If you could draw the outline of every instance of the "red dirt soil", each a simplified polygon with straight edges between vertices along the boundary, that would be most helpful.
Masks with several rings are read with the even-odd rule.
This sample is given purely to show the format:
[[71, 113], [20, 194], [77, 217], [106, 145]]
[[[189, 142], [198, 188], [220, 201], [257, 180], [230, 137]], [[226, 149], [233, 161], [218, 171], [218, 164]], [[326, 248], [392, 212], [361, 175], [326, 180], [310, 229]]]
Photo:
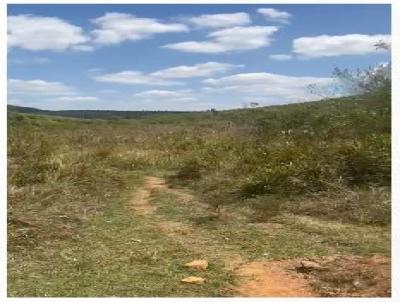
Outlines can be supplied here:
[[275, 261], [258, 261], [245, 264], [235, 271], [239, 281], [239, 286], [235, 289], [240, 296], [251, 297], [369, 297], [391, 297], [391, 263], [390, 258], [380, 255], [369, 256], [339, 255], [316, 257]]
[[240, 285], [236, 289], [236, 290], [240, 296], [249, 297], [313, 297], [318, 296], [312, 290], [307, 281], [300, 275], [290, 274], [282, 268], [279, 261], [269, 261], [271, 262], [255, 261], [242, 266], [235, 272], [241, 281]]

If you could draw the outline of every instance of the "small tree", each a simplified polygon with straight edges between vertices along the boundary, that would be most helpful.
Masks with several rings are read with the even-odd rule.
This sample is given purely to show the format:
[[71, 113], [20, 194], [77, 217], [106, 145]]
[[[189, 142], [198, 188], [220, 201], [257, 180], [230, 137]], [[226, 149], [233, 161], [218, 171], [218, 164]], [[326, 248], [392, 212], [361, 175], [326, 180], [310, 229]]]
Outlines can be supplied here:
[[381, 49], [390, 51], [391, 49], [391, 45], [389, 43], [385, 42], [382, 40], [379, 41], [374, 45], [378, 51], [379, 50]]
[[375, 92], [383, 88], [390, 87], [391, 81], [391, 63], [387, 63], [385, 64], [381, 64], [375, 67], [370, 67], [366, 69], [356, 69], [355, 71], [351, 71], [347, 69], [341, 69], [336, 67], [333, 72], [333, 77], [337, 79], [340, 86], [341, 91], [347, 94], [353, 95], [357, 95]]
[[307, 86], [307, 90], [308, 90], [310, 94], [320, 97], [322, 99], [328, 99], [333, 98], [339, 95], [340, 95], [340, 90], [339, 85], [321, 86], [320, 86], [316, 84], [311, 84]]
[[[316, 95], [324, 99], [338, 96], [349, 95], [360, 95], [373, 93], [381, 91], [390, 93], [391, 85], [391, 62], [387, 63], [383, 63], [376, 66], [363, 69], [359, 68], [355, 70], [343, 69], [336, 67], [333, 71], [332, 76], [335, 81], [332, 85], [322, 87], [315, 84], [309, 85], [308, 89], [311, 94]], [[389, 43], [383, 41], [379, 41], [374, 45], [377, 51], [381, 50], [390, 51], [391, 47]]]

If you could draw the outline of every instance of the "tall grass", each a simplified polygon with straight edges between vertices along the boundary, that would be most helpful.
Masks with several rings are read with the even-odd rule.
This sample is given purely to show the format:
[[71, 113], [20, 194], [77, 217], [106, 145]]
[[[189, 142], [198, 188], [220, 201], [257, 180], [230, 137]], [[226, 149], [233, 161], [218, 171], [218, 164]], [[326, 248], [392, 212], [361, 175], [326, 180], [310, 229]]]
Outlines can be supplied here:
[[[109, 194], [115, 194], [124, 184], [122, 173], [154, 169], [169, 171], [170, 182], [175, 185], [186, 185], [195, 190], [204, 201], [217, 208], [226, 204], [238, 203], [248, 205], [257, 211], [257, 220], [268, 220], [282, 210], [294, 212], [299, 209], [308, 215], [320, 216], [324, 215], [334, 220], [354, 221], [358, 223], [389, 223], [390, 204], [388, 196], [391, 178], [390, 137], [390, 98], [386, 95], [377, 94], [361, 99], [341, 99], [247, 110], [236, 110], [217, 113], [205, 113], [156, 116], [135, 120], [85, 120], [39, 117], [32, 115], [10, 114], [9, 119], [8, 151], [9, 165], [9, 214], [12, 234], [14, 223], [31, 219], [24, 216], [24, 208], [35, 208], [43, 214], [43, 221], [34, 223], [45, 224], [72, 207], [78, 221], [90, 211], [100, 211], [102, 203], [107, 202]], [[347, 200], [354, 215], [347, 214], [348, 205], [337, 200]], [[374, 199], [362, 198], [373, 189]], [[49, 233], [58, 233], [57, 228], [50, 229]], [[39, 229], [30, 229], [32, 235]], [[330, 201], [337, 206], [329, 206]]]

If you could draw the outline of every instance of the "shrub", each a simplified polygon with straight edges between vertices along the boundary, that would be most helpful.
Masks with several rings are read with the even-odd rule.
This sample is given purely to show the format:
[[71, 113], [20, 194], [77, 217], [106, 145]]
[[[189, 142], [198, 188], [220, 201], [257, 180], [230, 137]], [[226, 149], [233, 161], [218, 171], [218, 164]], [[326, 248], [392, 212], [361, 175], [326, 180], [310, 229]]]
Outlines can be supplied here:
[[223, 172], [216, 172], [209, 174], [200, 180], [195, 186], [199, 193], [202, 201], [210, 205], [213, 210], [218, 214], [224, 205], [241, 202], [243, 199], [238, 195], [237, 188], [238, 187], [235, 179], [230, 177]]
[[336, 160], [339, 161], [339, 174], [352, 185], [365, 185], [372, 184], [380, 186], [389, 186], [391, 182], [391, 169], [390, 146], [390, 135], [371, 135], [362, 140], [354, 141], [353, 144], [340, 146], [336, 156]]
[[25, 162], [22, 167], [18, 169], [12, 173], [9, 179], [11, 184], [21, 187], [27, 185], [44, 182], [47, 178], [48, 172], [51, 168], [50, 164], [46, 162], [36, 161], [29, 162]]
[[248, 198], [258, 195], [269, 194], [278, 194], [282, 196], [296, 194], [303, 194], [317, 192], [326, 189], [326, 181], [332, 178], [334, 172], [326, 158], [326, 152], [327, 146], [321, 145], [297, 143], [288, 141], [285, 145], [278, 144], [269, 146], [259, 149], [258, 153], [252, 155], [252, 162], [249, 163], [257, 168], [246, 178], [248, 180], [241, 186], [241, 193], [243, 197]]
[[185, 162], [182, 163], [175, 175], [171, 176], [170, 175], [170, 180], [174, 183], [187, 183], [192, 181], [199, 180], [201, 177], [201, 172], [204, 167], [197, 159], [190, 159]]
[[31, 184], [44, 182], [53, 171], [58, 168], [50, 161], [51, 157], [56, 151], [58, 146], [52, 137], [46, 137], [39, 133], [33, 133], [29, 136], [25, 135], [21, 132], [16, 132], [20, 140], [16, 141], [12, 141], [9, 145], [9, 154], [13, 155], [15, 164], [10, 167], [10, 183], [19, 186], [23, 186]]

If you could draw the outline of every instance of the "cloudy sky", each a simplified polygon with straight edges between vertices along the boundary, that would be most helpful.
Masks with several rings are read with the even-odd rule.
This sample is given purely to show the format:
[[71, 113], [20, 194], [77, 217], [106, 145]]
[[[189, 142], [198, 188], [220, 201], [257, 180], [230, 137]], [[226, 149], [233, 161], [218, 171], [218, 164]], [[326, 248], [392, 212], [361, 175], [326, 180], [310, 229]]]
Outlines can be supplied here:
[[8, 5], [8, 103], [45, 109], [103, 109], [126, 110], [194, 110], [238, 108], [253, 101], [265, 105], [301, 102], [316, 99], [308, 92], [307, 85], [314, 84], [322, 87], [332, 85], [331, 73], [334, 67], [355, 69], [376, 65], [390, 60], [390, 54], [382, 50], [376, 50], [374, 44], [380, 41], [390, 42], [390, 5], [208, 5]]

